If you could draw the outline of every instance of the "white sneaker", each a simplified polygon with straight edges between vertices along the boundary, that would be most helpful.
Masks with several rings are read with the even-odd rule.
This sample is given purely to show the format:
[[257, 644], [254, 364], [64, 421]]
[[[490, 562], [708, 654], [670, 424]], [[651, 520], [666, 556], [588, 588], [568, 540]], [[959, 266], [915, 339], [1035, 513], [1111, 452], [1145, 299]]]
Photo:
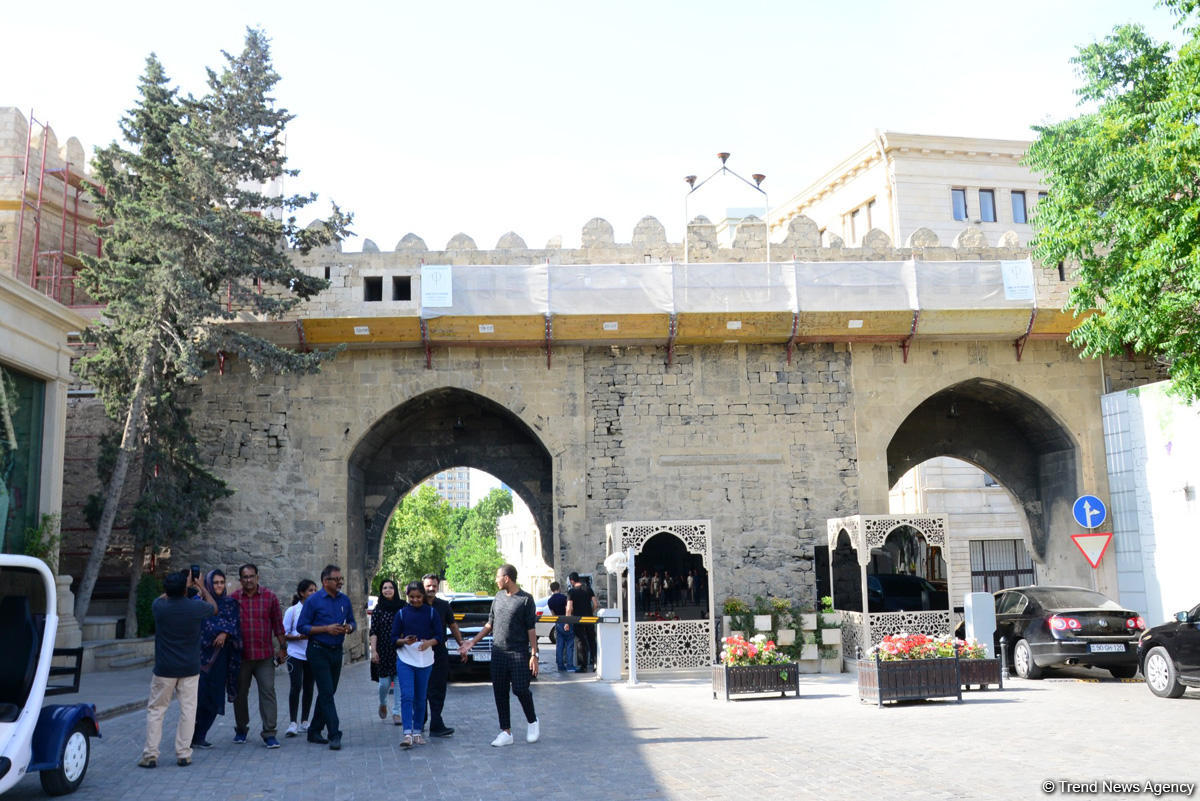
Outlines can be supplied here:
[[309, 721], [305, 720], [300, 723], [299, 730], [300, 732], [305, 733], [308, 731], [310, 725]]
[[535, 720], [534, 722], [528, 724], [526, 739], [527, 743], [534, 743], [538, 741], [540, 735], [539, 726], [539, 721]]
[[491, 743], [491, 746], [496, 747], [503, 747], [512, 745], [514, 741], [511, 733], [509, 732], [501, 731]]
[[285, 733], [285, 737], [294, 737], [298, 734], [299, 730], [298, 724], [294, 721], [291, 721]]

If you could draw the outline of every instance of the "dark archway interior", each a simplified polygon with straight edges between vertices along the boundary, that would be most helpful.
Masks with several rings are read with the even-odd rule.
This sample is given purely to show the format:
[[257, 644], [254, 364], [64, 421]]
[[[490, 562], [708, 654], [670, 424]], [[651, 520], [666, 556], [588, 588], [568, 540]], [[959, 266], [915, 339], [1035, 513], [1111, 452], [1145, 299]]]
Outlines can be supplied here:
[[1069, 507], [1077, 494], [1076, 470], [1077, 446], [1069, 433], [1038, 401], [1002, 383], [979, 378], [953, 385], [929, 397], [907, 417], [894, 434], [887, 451], [889, 486], [893, 486], [910, 468], [937, 456], [952, 456], [979, 466], [1011, 491], [1027, 514], [1033, 546], [1040, 559], [1045, 555], [1051, 507], [1064, 503]]
[[[361, 559], [367, 572], [379, 555], [383, 530], [388, 518], [401, 498], [423, 480], [442, 470], [462, 465], [483, 470], [500, 479], [526, 502], [539, 528], [544, 554], [553, 567], [552, 488], [552, 458], [535, 433], [513, 413], [493, 401], [464, 389], [444, 388], [422, 394], [389, 411], [368, 432], [354, 450], [349, 461], [348, 521], [352, 555]], [[356, 543], [361, 543], [364, 551], [354, 554]]]
[[835, 609], [862, 612], [862, 588], [861, 567], [858, 561], [856, 551], [847, 532], [843, 529], [838, 535], [835, 547], [831, 555], [831, 572], [833, 604]]
[[[636, 557], [635, 568], [639, 578], [639, 619], [646, 619], [654, 613], [669, 611], [684, 619], [698, 619], [707, 617], [707, 595], [708, 578], [701, 555], [690, 552], [678, 537], [669, 532], [661, 532], [647, 539]], [[649, 580], [657, 574], [662, 591], [657, 595], [652, 592], [653, 581], [647, 589], [642, 590], [640, 578], [644, 573]], [[686, 578], [693, 570], [693, 591], [689, 595]], [[662, 579], [669, 575], [671, 588], [666, 589]]]

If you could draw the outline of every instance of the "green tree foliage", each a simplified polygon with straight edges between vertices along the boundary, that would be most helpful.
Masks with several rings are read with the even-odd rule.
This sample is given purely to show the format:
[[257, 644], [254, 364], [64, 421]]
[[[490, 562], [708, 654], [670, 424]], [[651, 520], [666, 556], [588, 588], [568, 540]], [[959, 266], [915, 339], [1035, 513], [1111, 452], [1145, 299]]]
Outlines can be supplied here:
[[1135, 352], [1150, 355], [1169, 368], [1174, 391], [1192, 400], [1200, 396], [1200, 126], [1200, 36], [1195, 27], [1196, 0], [1167, 0], [1189, 37], [1174, 56], [1169, 45], [1155, 42], [1137, 25], [1119, 26], [1105, 39], [1079, 49], [1074, 61], [1081, 79], [1080, 104], [1095, 109], [1076, 118], [1037, 128], [1039, 136], [1027, 155], [1027, 163], [1044, 176], [1052, 191], [1037, 207], [1034, 256], [1046, 265], [1077, 265], [1078, 284], [1071, 292], [1067, 306], [1078, 312], [1101, 308], [1103, 314], [1086, 317], [1068, 337], [1089, 356]]
[[496, 488], [468, 511], [460, 527], [452, 536], [448, 545], [446, 579], [450, 587], [459, 592], [495, 592], [495, 571], [504, 561], [497, 547], [496, 532], [498, 518], [513, 511], [511, 492]]
[[245, 312], [260, 318], [275, 318], [327, 287], [327, 283], [292, 266], [287, 247], [305, 252], [348, 235], [349, 217], [336, 208], [323, 226], [302, 228], [291, 215], [316, 199], [313, 195], [275, 196], [260, 189], [297, 171], [285, 167], [284, 130], [293, 115], [275, 107], [272, 92], [279, 78], [272, 68], [267, 37], [258, 30], [248, 30], [240, 54], [223, 53], [224, 67], [207, 71], [207, 90], [202, 97], [180, 97], [155, 56], [148, 57], [137, 104], [120, 122], [125, 144], [114, 143], [95, 152], [94, 174], [105, 189], [93, 197], [103, 223], [98, 229], [105, 245], [99, 258], [86, 257], [81, 281], [88, 294], [106, 307], [104, 317], [84, 333], [94, 350], [79, 362], [80, 374], [95, 386], [121, 432], [96, 521], [97, 532], [77, 597], [75, 615], [85, 618], [130, 467], [143, 465], [138, 501], [130, 523], [150, 543], [185, 535], [204, 523], [212, 503], [229, 490], [203, 467], [180, 400], [181, 390], [210, 370], [218, 353], [242, 359], [255, 379], [267, 373], [314, 372], [331, 353], [297, 353], [221, 323]]
[[402, 588], [409, 581], [419, 581], [423, 575], [430, 573], [442, 574], [446, 564], [446, 544], [451, 532], [450, 523], [456, 516], [449, 503], [441, 498], [431, 486], [423, 485], [405, 497], [389, 519], [384, 534], [380, 570], [373, 582], [373, 589], [377, 591], [382, 579], [391, 578]]
[[443, 575], [452, 589], [461, 592], [491, 592], [495, 590], [494, 579], [496, 569], [503, 563], [496, 543], [496, 523], [499, 517], [512, 511], [512, 496], [508, 491], [495, 489], [471, 509], [451, 507], [430, 485], [423, 485], [403, 499], [389, 520], [385, 530], [380, 570], [371, 584], [376, 592], [383, 579], [392, 578], [402, 586], [428, 573]]

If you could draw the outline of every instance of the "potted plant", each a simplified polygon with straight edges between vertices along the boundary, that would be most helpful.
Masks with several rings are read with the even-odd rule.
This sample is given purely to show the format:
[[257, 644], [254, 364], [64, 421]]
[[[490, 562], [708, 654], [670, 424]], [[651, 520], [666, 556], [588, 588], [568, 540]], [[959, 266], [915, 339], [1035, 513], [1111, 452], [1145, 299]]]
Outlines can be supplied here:
[[796, 632], [793, 617], [791, 601], [785, 598], [771, 597], [770, 602], [773, 620], [773, 630], [775, 634], [775, 640], [779, 646], [793, 646], [796, 641]]
[[779, 692], [782, 698], [789, 690], [799, 695], [798, 664], [777, 650], [775, 642], [760, 634], [750, 639], [735, 636], [723, 637], [720, 664], [713, 666], [713, 698], [718, 698], [723, 694], [726, 701], [737, 695]]
[[725, 634], [729, 634], [733, 631], [743, 632], [752, 629], [753, 620], [749, 605], [744, 601], [736, 597], [731, 596], [724, 601], [723, 608], [722, 629]]
[[859, 698], [882, 706], [884, 702], [949, 697], [962, 701], [962, 665], [968, 661], [985, 660], [986, 650], [977, 643], [969, 643], [949, 637], [938, 639], [922, 634], [887, 635], [871, 652], [870, 657], [857, 660]]
[[841, 628], [842, 622], [842, 613], [834, 609], [832, 596], [823, 596], [820, 600], [821, 604], [820, 613], [820, 628]]
[[825, 673], [841, 673], [843, 669], [840, 645], [822, 644], [818, 646], [818, 651], [820, 659], [820, 672]]
[[812, 631], [817, 629], [817, 616], [815, 612], [815, 608], [811, 602], [801, 602], [796, 605], [793, 610], [793, 616], [800, 629], [807, 631]]
[[801, 649], [800, 658], [804, 660], [819, 660], [819, 646], [817, 642], [815, 633], [811, 631], [805, 631], [803, 634], [803, 642]]

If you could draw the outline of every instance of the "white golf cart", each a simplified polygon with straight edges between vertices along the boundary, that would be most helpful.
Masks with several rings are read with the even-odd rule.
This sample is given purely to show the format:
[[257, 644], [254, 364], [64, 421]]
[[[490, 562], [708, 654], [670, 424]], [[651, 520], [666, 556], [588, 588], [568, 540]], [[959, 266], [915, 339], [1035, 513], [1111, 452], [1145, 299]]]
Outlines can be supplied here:
[[[82, 649], [54, 649], [58, 621], [54, 577], [41, 559], [0, 553], [0, 755], [0, 794], [12, 788], [27, 773], [38, 770], [43, 788], [49, 795], [62, 795], [75, 791], [83, 781], [90, 759], [90, 737], [99, 735], [94, 704], [42, 705], [45, 696], [78, 692]], [[72, 684], [50, 685], [51, 676], [73, 676]], [[55, 657], [73, 659], [74, 666], [52, 666]]]

